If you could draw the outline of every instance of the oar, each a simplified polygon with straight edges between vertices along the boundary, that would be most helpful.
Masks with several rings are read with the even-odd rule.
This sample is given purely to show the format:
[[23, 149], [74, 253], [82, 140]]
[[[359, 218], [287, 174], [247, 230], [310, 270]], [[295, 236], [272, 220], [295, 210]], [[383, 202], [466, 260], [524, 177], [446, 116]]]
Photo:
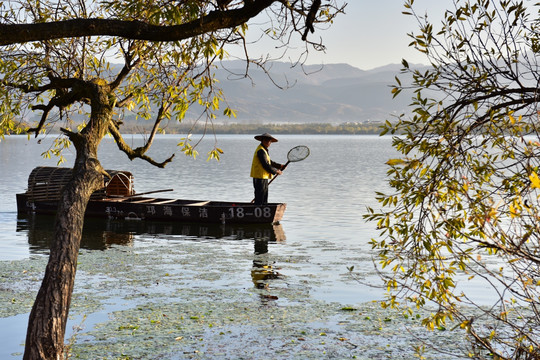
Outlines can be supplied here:
[[165, 189], [161, 190], [157, 190], [146, 192], [141, 193], [137, 194], [128, 195], [127, 197], [130, 197], [144, 195], [155, 193], [161, 192], [165, 192], [174, 191], [174, 189]]

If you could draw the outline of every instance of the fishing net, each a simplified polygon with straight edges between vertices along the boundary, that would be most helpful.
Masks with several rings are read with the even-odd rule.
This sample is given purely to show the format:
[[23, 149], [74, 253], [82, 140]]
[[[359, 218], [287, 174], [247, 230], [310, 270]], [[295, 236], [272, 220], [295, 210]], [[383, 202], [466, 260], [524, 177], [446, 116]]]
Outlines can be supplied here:
[[289, 162], [297, 162], [303, 160], [309, 156], [310, 152], [309, 148], [307, 146], [301, 145], [293, 148], [288, 152], [287, 157]]

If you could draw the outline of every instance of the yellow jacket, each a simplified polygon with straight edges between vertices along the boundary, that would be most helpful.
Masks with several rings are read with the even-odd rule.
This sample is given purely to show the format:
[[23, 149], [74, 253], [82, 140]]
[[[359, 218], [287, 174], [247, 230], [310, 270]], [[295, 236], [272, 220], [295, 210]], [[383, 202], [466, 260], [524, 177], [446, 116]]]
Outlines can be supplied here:
[[[267, 168], [271, 168], [271, 162], [269, 154], [267, 149], [261, 144], [256, 149], [253, 156], [251, 171], [251, 177], [261, 179], [270, 179], [273, 177], [273, 173], [267, 170]], [[266, 167], [261, 162], [258, 156], [259, 150], [263, 150], [267, 161]]]

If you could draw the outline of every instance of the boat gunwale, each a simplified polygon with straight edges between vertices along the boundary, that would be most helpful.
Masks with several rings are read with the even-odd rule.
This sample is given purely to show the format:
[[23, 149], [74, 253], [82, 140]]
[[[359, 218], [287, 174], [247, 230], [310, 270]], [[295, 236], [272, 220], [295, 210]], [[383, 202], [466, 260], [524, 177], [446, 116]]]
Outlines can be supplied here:
[[270, 203], [259, 205], [249, 202], [218, 201], [204, 200], [177, 199], [163, 198], [149, 198], [141, 196], [130, 196], [128, 197], [107, 197], [100, 199], [92, 199], [89, 201], [93, 202], [100, 201], [113, 203], [118, 202], [138, 204], [153, 205], [179, 206], [190, 207], [246, 207], [269, 206], [274, 206], [285, 205], [285, 203]]

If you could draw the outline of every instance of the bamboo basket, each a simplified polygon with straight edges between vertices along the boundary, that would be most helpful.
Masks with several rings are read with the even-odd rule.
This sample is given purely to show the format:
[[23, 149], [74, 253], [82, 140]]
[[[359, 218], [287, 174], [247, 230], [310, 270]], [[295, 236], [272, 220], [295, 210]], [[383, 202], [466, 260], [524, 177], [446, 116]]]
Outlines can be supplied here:
[[[28, 180], [28, 193], [32, 201], [58, 201], [60, 197], [63, 188], [72, 177], [72, 169], [59, 167], [36, 167], [30, 174]], [[130, 172], [114, 170], [105, 170], [111, 177], [103, 176], [103, 187], [92, 194], [91, 199], [97, 199], [112, 196], [128, 196], [134, 194], [133, 183], [133, 176]]]

